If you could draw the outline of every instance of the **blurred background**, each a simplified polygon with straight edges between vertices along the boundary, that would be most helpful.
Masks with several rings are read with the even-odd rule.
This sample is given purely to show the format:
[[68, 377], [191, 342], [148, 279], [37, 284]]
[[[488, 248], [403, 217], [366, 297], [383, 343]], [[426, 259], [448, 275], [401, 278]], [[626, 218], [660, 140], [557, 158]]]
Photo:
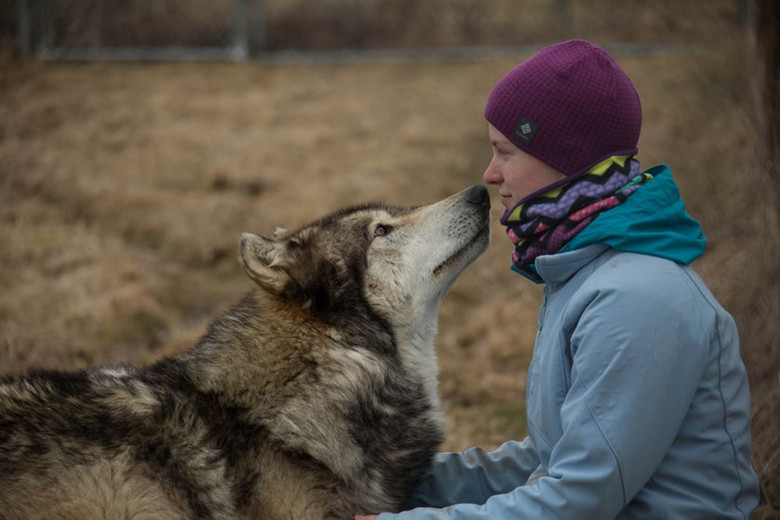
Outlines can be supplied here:
[[[661, 162], [671, 165], [691, 214], [701, 222], [709, 239], [708, 252], [694, 265], [739, 324], [753, 395], [754, 463], [762, 477], [763, 506], [754, 518], [780, 518], [780, 317], [778, 203], [778, 1], [767, 0], [249, 0], [0, 0], [0, 376], [38, 368], [76, 368], [98, 363], [148, 363], [192, 346], [215, 316], [250, 288], [237, 262], [237, 239], [244, 230], [268, 235], [278, 226], [294, 228], [342, 206], [375, 200], [407, 205], [430, 203], [478, 182], [491, 154], [481, 109], [493, 84], [515, 64], [547, 44], [570, 38], [586, 38], [607, 48], [630, 75], [643, 99], [644, 121], [638, 158], [645, 168]], [[493, 242], [487, 253], [459, 279], [443, 304], [437, 347], [441, 366], [440, 389], [448, 418], [445, 449], [495, 445], [525, 435], [524, 388], [542, 290], [509, 271], [511, 246], [497, 220], [500, 206], [495, 198]]]

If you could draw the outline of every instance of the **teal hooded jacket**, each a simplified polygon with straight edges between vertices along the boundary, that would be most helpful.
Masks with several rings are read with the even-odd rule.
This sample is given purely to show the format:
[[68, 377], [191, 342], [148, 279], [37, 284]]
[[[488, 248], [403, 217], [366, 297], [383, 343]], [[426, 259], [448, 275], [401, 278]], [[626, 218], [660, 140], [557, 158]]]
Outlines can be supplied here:
[[461, 453], [439, 453], [416, 493], [410, 512], [379, 515], [379, 520], [585, 519], [747, 519], [758, 503], [758, 480], [750, 462], [750, 401], [746, 371], [740, 357], [738, 336], [734, 321], [687, 264], [703, 253], [705, 241], [698, 223], [687, 214], [669, 169], [660, 165], [648, 171], [655, 176], [622, 204], [600, 215], [559, 253], [537, 257], [535, 268], [546, 284], [533, 355], [527, 378], [526, 400], [528, 437], [522, 441], [509, 441], [490, 453], [476, 447]]

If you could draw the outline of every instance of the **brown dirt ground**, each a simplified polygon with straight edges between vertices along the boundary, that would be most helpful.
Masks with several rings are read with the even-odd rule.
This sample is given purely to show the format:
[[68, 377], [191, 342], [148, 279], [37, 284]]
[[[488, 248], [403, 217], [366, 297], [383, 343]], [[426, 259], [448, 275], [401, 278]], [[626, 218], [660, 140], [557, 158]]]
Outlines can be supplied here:
[[[210, 319], [240, 297], [249, 285], [236, 260], [237, 239], [243, 231], [271, 234], [276, 226], [294, 227], [339, 207], [376, 199], [408, 205], [431, 202], [478, 182], [490, 153], [481, 112], [489, 88], [524, 55], [511, 58], [464, 63], [306, 65], [154, 64], [2, 64], [0, 75], [0, 373], [11, 374], [34, 368], [74, 368], [96, 363], [146, 363], [193, 345]], [[740, 53], [618, 58], [636, 83], [644, 102], [645, 120], [639, 158], [646, 167], [663, 161], [673, 166], [692, 213], [702, 221], [711, 239], [710, 251], [696, 266], [725, 304], [743, 309], [734, 280], [743, 280], [757, 230], [755, 217], [733, 224], [729, 216], [755, 205], [761, 190], [747, 189], [737, 174], [752, 171], [753, 137], [747, 108], [751, 96], [735, 82]], [[442, 395], [448, 418], [446, 450], [477, 444], [489, 447], [524, 434], [524, 382], [535, 330], [540, 288], [508, 271], [510, 245], [497, 222], [490, 250], [455, 284], [442, 309], [438, 342]]]

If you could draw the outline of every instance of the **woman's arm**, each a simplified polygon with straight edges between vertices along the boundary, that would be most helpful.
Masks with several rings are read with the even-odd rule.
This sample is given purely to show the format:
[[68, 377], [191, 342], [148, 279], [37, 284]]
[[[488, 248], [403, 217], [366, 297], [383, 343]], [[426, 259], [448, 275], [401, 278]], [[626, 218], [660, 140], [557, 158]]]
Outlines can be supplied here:
[[488, 451], [475, 447], [459, 453], [438, 453], [430, 470], [423, 478], [413, 497], [410, 507], [443, 507], [459, 503], [481, 504], [493, 495], [505, 493], [525, 483], [528, 478], [538, 467], [540, 463], [536, 450], [531, 439], [527, 437], [523, 442], [507, 441], [494, 451]]

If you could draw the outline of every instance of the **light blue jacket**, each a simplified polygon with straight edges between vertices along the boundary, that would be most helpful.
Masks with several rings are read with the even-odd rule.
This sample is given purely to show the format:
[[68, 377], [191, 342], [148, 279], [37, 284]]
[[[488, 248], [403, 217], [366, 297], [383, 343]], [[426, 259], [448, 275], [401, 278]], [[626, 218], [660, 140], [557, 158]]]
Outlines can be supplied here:
[[736, 326], [693, 270], [685, 265], [703, 252], [704, 238], [697, 223], [688, 216], [667, 166], [650, 169], [654, 177], [623, 204], [600, 215], [561, 253], [537, 258], [536, 269], [546, 283], [526, 395], [529, 436], [522, 442], [509, 441], [491, 453], [475, 447], [462, 453], [439, 453], [415, 496], [415, 506], [424, 506], [402, 514], [380, 514], [379, 520], [499, 519], [747, 519], [758, 503], [758, 482], [750, 461], [750, 404], [746, 372], [741, 360]]

